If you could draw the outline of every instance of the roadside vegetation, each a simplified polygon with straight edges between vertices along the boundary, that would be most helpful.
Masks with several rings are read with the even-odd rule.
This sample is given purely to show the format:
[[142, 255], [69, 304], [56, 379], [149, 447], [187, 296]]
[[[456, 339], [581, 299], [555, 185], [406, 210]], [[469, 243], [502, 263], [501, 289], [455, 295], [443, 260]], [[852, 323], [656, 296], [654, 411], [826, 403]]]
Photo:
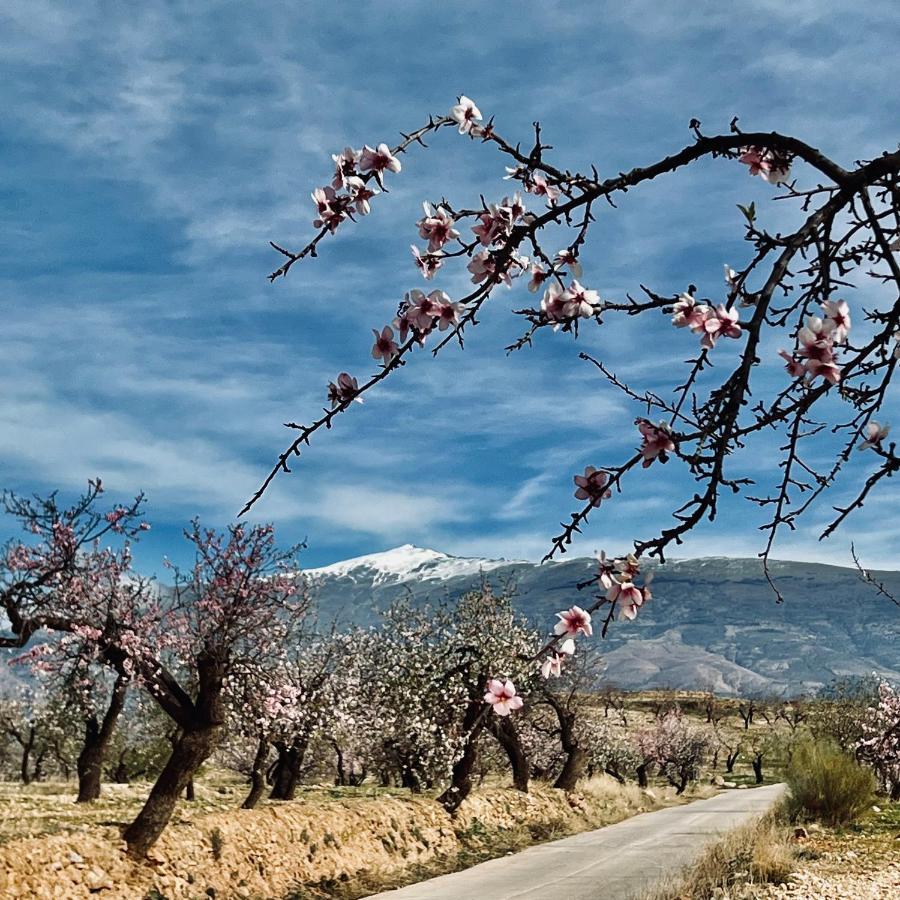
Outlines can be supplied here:
[[648, 893], [647, 900], [711, 900], [717, 898], [783, 897], [784, 885], [790, 885], [790, 896], [812, 900], [843, 900], [896, 895], [900, 880], [900, 803], [876, 795], [876, 775], [834, 741], [805, 737], [793, 747], [785, 772], [787, 795], [777, 808], [750, 825], [734, 830], [705, 850], [701, 857], [674, 883]]

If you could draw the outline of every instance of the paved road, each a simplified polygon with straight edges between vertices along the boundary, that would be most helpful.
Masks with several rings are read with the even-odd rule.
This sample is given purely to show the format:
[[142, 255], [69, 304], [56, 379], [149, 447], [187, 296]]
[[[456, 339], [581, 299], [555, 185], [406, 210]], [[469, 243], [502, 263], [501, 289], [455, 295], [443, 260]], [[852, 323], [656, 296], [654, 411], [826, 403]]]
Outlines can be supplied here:
[[730, 790], [705, 800], [642, 814], [611, 826], [533, 847], [514, 855], [491, 860], [464, 871], [442, 876], [404, 888], [373, 895], [380, 900], [623, 900], [634, 897], [653, 884], [676, 873], [698, 855], [703, 846], [717, 836], [762, 814], [783, 792], [783, 784], [745, 790]]

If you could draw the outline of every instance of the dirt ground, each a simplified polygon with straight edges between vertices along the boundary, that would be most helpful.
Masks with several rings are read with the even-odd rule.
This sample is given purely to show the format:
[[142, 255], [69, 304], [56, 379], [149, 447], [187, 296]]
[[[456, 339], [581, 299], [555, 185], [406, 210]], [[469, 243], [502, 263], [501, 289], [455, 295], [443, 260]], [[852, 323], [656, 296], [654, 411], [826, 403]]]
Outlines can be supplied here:
[[812, 827], [808, 829], [808, 838], [799, 838], [800, 856], [797, 867], [784, 884], [758, 888], [753, 896], [763, 898], [790, 898], [794, 900], [895, 900], [900, 897], [900, 803], [874, 808], [872, 815], [853, 827], [837, 830]]
[[537, 784], [527, 796], [507, 788], [489, 788], [472, 795], [452, 819], [433, 798], [374, 788], [341, 789], [312, 786], [293, 802], [263, 804], [256, 811], [238, 809], [244, 786], [222, 780], [197, 784], [197, 801], [180, 803], [177, 816], [143, 865], [126, 858], [119, 830], [135, 811], [146, 786], [109, 787], [98, 804], [75, 805], [70, 785], [4, 785], [0, 791], [0, 832], [7, 838], [0, 846], [0, 896], [14, 898], [128, 898], [267, 897], [359, 897], [378, 888], [416, 880], [547, 839], [613, 822], [647, 809], [682, 800], [663, 790], [647, 793], [603, 776], [586, 782], [578, 793], [569, 795]]

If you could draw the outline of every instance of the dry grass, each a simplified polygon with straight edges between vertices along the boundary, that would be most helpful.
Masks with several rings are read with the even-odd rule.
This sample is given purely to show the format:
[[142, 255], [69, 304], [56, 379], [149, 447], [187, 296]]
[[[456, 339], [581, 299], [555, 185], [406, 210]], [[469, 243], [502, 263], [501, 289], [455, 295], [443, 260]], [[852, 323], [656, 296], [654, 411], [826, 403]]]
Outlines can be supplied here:
[[792, 830], [786, 823], [784, 813], [780, 808], [754, 822], [733, 831], [707, 849], [698, 861], [689, 867], [675, 883], [654, 889], [645, 895], [645, 900], [708, 900], [715, 897], [737, 897], [746, 895], [746, 889], [763, 884], [783, 884], [797, 864], [798, 848], [792, 841]]
[[124, 855], [119, 826], [128, 820], [142, 799], [139, 787], [109, 791], [100, 805], [75, 805], [65, 786], [40, 785], [24, 790], [6, 787], [2, 793], [7, 840], [0, 845], [0, 897], [133, 898], [160, 895], [168, 899], [203, 897], [210, 889], [219, 897], [353, 898], [460, 868], [543, 841], [615, 822], [641, 811], [684, 800], [667, 791], [652, 795], [604, 776], [587, 781], [576, 795], [537, 785], [527, 796], [507, 788], [491, 788], [472, 794], [452, 820], [433, 798], [377, 789], [309, 789], [291, 803], [267, 803], [252, 811], [237, 809], [242, 786], [210, 783], [198, 784], [198, 802], [180, 804], [178, 817], [151, 852], [148, 865], [135, 864]]
[[[794, 900], [870, 900], [900, 897], [900, 803], [888, 803], [880, 799], [860, 821], [846, 828], [832, 828], [810, 825], [808, 839], [802, 841], [800, 856], [796, 869], [791, 875], [789, 896]], [[783, 896], [780, 888], [761, 886], [753, 894], [753, 898], [774, 898]]]

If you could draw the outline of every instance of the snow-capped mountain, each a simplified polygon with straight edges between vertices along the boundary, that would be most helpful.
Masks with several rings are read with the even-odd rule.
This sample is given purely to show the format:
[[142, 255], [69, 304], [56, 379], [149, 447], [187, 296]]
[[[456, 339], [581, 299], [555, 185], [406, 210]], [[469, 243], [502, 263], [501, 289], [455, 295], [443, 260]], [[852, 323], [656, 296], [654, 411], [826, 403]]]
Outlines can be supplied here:
[[[838, 676], [876, 672], [900, 680], [900, 610], [861, 581], [855, 570], [818, 564], [780, 561], [770, 564], [786, 601], [780, 605], [766, 582], [758, 559], [717, 558], [672, 561], [656, 568], [653, 599], [633, 622], [616, 622], [605, 641], [608, 681], [633, 689], [656, 687], [711, 689], [724, 693], [794, 693], [816, 690]], [[497, 589], [512, 589], [517, 606], [538, 624], [549, 627], [557, 610], [590, 600], [575, 587], [593, 573], [596, 562], [589, 558], [576, 558], [540, 565], [531, 562], [458, 557], [408, 544], [394, 549], [348, 560], [304, 572], [314, 584], [322, 619], [336, 617], [343, 622], [371, 623], [393, 598], [409, 595], [416, 603], [454, 598], [478, 586], [483, 577]], [[881, 572], [874, 575], [900, 596], [900, 572]]]
[[474, 558], [456, 557], [435, 551], [406, 544], [391, 550], [354, 558], [317, 569], [306, 570], [305, 574], [314, 579], [347, 578], [364, 583], [370, 582], [375, 585], [394, 584], [413, 580], [424, 581], [444, 581], [451, 578], [472, 576], [511, 564], [505, 560], [493, 560]]

